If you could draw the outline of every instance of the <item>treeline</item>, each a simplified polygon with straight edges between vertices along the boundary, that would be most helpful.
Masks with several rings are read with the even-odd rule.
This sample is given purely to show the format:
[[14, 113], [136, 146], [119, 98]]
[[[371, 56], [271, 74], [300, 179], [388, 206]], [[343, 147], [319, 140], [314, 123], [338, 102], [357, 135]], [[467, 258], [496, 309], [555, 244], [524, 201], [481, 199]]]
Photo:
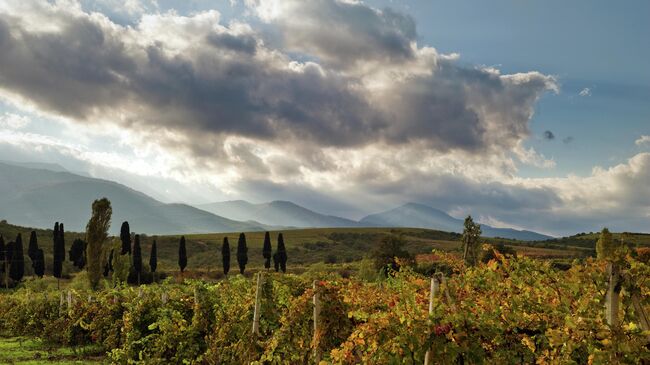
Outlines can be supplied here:
[[[79, 271], [86, 270], [92, 287], [96, 288], [102, 276], [114, 285], [121, 283], [138, 284], [152, 283], [165, 277], [165, 273], [158, 273], [158, 246], [155, 238], [152, 243], [149, 254], [148, 266], [144, 264], [141, 236], [132, 232], [128, 221], [122, 222], [119, 238], [109, 239], [107, 232], [109, 228], [112, 211], [110, 201], [104, 198], [93, 202], [93, 214], [87, 226], [86, 239], [75, 238], [67, 253], [68, 262]], [[26, 261], [23, 246], [22, 234], [18, 233], [15, 240], [5, 243], [4, 237], [0, 234], [0, 277], [4, 288], [14, 287], [24, 278]], [[267, 270], [271, 268], [271, 261], [276, 272], [286, 272], [288, 258], [283, 233], [278, 234], [275, 251], [272, 246], [270, 233], [266, 231], [262, 251], [264, 266]], [[52, 235], [52, 276], [58, 279], [64, 278], [64, 263], [66, 259], [66, 245], [64, 224], [56, 221]], [[39, 248], [36, 231], [31, 231], [27, 254], [34, 276], [41, 278], [45, 275], [46, 262], [43, 249]], [[237, 244], [236, 255], [239, 272], [243, 275], [248, 264], [248, 247], [245, 234], [241, 233]], [[178, 243], [178, 266], [182, 277], [187, 267], [188, 255], [185, 236], [181, 236]], [[225, 277], [230, 272], [231, 262], [231, 250], [228, 237], [224, 237], [221, 247], [222, 267]]]

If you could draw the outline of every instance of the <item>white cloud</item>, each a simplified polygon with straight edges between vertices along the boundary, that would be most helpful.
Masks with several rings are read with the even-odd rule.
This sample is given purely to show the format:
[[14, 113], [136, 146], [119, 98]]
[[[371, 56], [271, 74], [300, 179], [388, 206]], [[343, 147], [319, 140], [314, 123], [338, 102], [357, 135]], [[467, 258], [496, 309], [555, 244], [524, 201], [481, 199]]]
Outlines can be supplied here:
[[584, 88], [579, 92], [579, 96], [583, 97], [587, 97], [592, 95], [591, 89], [589, 88]]
[[650, 145], [650, 136], [646, 135], [642, 135], [640, 138], [635, 141], [635, 144], [638, 146]]
[[0, 115], [0, 128], [17, 129], [21, 129], [25, 127], [30, 124], [30, 119], [24, 115], [20, 115], [13, 113], [5, 113], [4, 115]]

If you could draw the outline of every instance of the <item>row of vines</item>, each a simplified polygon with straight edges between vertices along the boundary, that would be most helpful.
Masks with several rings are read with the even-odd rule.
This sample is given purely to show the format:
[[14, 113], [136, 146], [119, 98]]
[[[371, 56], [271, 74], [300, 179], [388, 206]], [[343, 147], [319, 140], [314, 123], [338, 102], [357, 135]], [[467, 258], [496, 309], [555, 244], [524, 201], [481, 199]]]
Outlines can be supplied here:
[[[594, 260], [574, 264], [569, 271], [557, 271], [548, 263], [525, 258], [505, 258], [499, 255], [487, 264], [465, 269], [456, 258], [440, 253], [440, 257], [452, 273], [442, 288], [445, 294], [435, 299], [432, 314], [429, 314], [429, 279], [406, 269], [377, 284], [332, 276], [317, 281], [317, 290], [322, 305], [318, 332], [314, 335], [312, 279], [304, 276], [267, 274], [262, 286], [259, 335], [251, 332], [257, 284], [252, 280], [239, 276], [213, 284], [191, 281], [181, 285], [168, 283], [137, 288], [121, 288], [93, 293], [76, 292], [69, 306], [61, 301], [58, 292], [35, 293], [23, 290], [0, 296], [0, 332], [16, 336], [34, 336], [65, 345], [99, 343], [105, 348], [111, 361], [116, 363], [179, 364], [304, 364], [312, 362], [315, 350], [322, 354], [322, 362], [341, 364], [423, 364], [426, 351], [430, 350], [433, 363], [447, 364], [512, 363], [570, 364], [641, 363], [650, 360], [649, 333], [642, 331], [629, 301], [631, 296], [623, 290], [619, 326], [611, 329], [605, 320], [604, 303], [607, 281], [604, 264]], [[650, 307], [650, 267], [628, 257], [630, 274], [640, 289], [645, 309]]]

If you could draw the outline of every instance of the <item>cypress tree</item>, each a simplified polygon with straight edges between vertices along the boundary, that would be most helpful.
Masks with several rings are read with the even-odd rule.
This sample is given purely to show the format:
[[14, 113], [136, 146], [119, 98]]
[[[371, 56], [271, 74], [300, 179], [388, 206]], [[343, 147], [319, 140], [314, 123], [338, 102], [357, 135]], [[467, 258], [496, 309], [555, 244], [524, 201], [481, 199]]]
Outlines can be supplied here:
[[113, 272], [112, 261], [113, 261], [114, 249], [111, 249], [108, 259], [104, 267], [104, 274], [103, 272], [104, 277], [108, 277], [109, 274], [112, 270]]
[[64, 227], [63, 223], [60, 223], [59, 228], [59, 235], [58, 254], [62, 264], [65, 260], [65, 253], [66, 255], [65, 248]]
[[181, 273], [183, 272], [187, 265], [186, 241], [184, 236], [182, 236], [180, 240], [179, 247], [179, 249], [178, 262]]
[[278, 238], [277, 252], [278, 256], [278, 261], [280, 269], [283, 273], [286, 273], [287, 254], [286, 251], [285, 245], [282, 233], [279, 233]]
[[12, 252], [9, 276], [17, 283], [23, 278], [24, 274], [24, 256], [23, 249], [22, 238], [21, 234], [18, 234], [14, 243]]
[[225, 276], [227, 276], [230, 268], [230, 257], [231, 257], [229, 244], [228, 237], [224, 237], [222, 247], [222, 257], [223, 271]]
[[272, 252], [272, 248], [270, 236], [269, 232], [266, 232], [265, 235], [263, 247], [263, 256], [265, 260], [265, 269], [269, 269], [271, 265]]
[[36, 252], [35, 257], [34, 264], [33, 262], [34, 271], [35, 275], [41, 278], [44, 276], [45, 269], [44, 254], [43, 250], [39, 248]]
[[92, 208], [92, 215], [86, 227], [86, 238], [88, 242], [87, 251], [87, 265], [86, 270], [87, 270], [90, 287], [94, 290], [98, 288], [102, 274], [102, 269], [101, 265], [103, 246], [108, 237], [108, 232], [111, 223], [112, 209], [110, 201], [106, 198], [93, 201]]
[[273, 254], [273, 260], [275, 272], [279, 272], [280, 264], [279, 260], [279, 256], [277, 252]]
[[155, 239], [152, 244], [151, 249], [149, 263], [150, 269], [152, 273], [155, 273], [157, 269], [157, 244]]
[[245, 234], [241, 233], [239, 237], [237, 251], [237, 259], [240, 271], [243, 276], [248, 260], [247, 251], [248, 251]]
[[80, 270], [84, 268], [86, 261], [86, 249], [87, 243], [79, 239], [75, 239], [72, 244], [69, 253], [69, 260]]
[[126, 220], [124, 223], [123, 221], [121, 228], [120, 237], [122, 244], [122, 248], [121, 255], [130, 254], [131, 254], [131, 236], [129, 224]]
[[7, 264], [5, 260], [5, 256], [6, 248], [3, 236], [1, 234], [0, 237], [0, 272], [3, 276], [4, 278], [4, 274], [6, 271], [6, 266]]
[[133, 261], [133, 266], [137, 275], [138, 281], [138, 285], [140, 285], [140, 282], [142, 270], [142, 257], [140, 241], [140, 236], [135, 234], [135, 238], [133, 248], [133, 253], [132, 257]]
[[[60, 279], [62, 275], [62, 258], [59, 257], [60, 236], [59, 231], [60, 227], [58, 222], [56, 222], [53, 233], [53, 276], [58, 279]], [[57, 280], [57, 286], [59, 285]]]
[[35, 231], [31, 231], [30, 238], [28, 248], [28, 257], [34, 262], [36, 258], [37, 250], [39, 249], [37, 241], [37, 236]]

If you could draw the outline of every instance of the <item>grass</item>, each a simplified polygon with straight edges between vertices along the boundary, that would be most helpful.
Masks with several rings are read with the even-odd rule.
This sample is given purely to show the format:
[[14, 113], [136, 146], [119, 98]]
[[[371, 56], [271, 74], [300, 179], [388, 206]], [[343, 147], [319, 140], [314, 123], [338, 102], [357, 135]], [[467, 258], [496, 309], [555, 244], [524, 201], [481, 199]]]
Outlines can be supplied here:
[[99, 364], [104, 363], [105, 361], [102, 353], [98, 351], [97, 347], [91, 346], [78, 347], [74, 348], [70, 347], [62, 347], [50, 346], [37, 339], [25, 338], [18, 337], [6, 338], [0, 336], [0, 364], [12, 364], [29, 365], [44, 364], [59, 365], [82, 364], [94, 363]]

